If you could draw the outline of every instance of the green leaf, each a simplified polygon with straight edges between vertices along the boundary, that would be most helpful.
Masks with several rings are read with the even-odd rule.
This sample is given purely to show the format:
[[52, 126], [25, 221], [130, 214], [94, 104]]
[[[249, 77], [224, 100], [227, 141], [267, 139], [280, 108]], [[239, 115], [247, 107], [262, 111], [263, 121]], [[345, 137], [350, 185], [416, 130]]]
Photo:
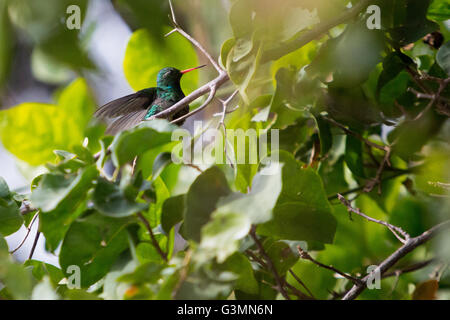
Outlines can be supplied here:
[[250, 192], [246, 194], [240, 193], [233, 193], [220, 199], [217, 204], [217, 212], [228, 213], [235, 213], [247, 217], [252, 224], [257, 224], [269, 221], [272, 217], [272, 210], [276, 203], [282, 189], [281, 172], [281, 165], [269, 174], [264, 175], [259, 172], [254, 176], [251, 187]]
[[231, 38], [227, 40], [222, 44], [222, 45], [220, 53], [220, 62], [222, 67], [225, 68], [226, 68], [227, 63], [227, 59], [229, 55], [229, 53], [234, 46], [236, 40], [235, 38]]
[[319, 132], [320, 146], [320, 156], [324, 156], [328, 153], [332, 146], [333, 142], [333, 136], [332, 136], [330, 124], [325, 120], [321, 117], [319, 116], [315, 118], [318, 128]]
[[[156, 80], [158, 71], [165, 67], [174, 67], [180, 70], [197, 66], [198, 64], [196, 53], [190, 42], [177, 33], [173, 34], [161, 41], [156, 40], [146, 29], [139, 29], [133, 33], [128, 43], [125, 55], [124, 64], [124, 72], [127, 79], [132, 88], [137, 91], [146, 88], [156, 86]], [[192, 72], [182, 78], [181, 85], [185, 92], [195, 91], [199, 77], [197, 72]]]
[[115, 219], [99, 215], [95, 213], [87, 217], [72, 224], [65, 237], [62, 245], [59, 260], [62, 270], [66, 270], [71, 265], [77, 265], [80, 269], [82, 287], [87, 287], [95, 283], [108, 273], [112, 265], [118, 257], [128, 246], [127, 232], [123, 229], [129, 224], [129, 220], [119, 219]]
[[14, 299], [21, 300], [26, 300], [30, 299], [33, 286], [32, 276], [30, 271], [23, 267], [24, 266], [5, 260], [4, 262], [0, 257], [0, 265], [2, 265], [2, 268], [0, 268], [0, 280], [7, 290], [11, 295]]
[[228, 195], [230, 191], [227, 181], [223, 172], [218, 167], [211, 167], [196, 178], [190, 187], [186, 197], [186, 209], [184, 213], [184, 225], [183, 225], [185, 236], [190, 239], [200, 242], [201, 234], [201, 230], [204, 225], [210, 221], [211, 214], [216, 208], [216, 204], [220, 197]]
[[289, 8], [285, 7], [286, 12], [284, 14], [282, 19], [283, 27], [279, 35], [277, 35], [277, 40], [282, 41], [290, 40], [303, 30], [304, 30], [311, 26], [320, 22], [320, 20], [317, 14], [317, 9], [312, 12], [307, 9], [300, 7], [291, 7]]
[[100, 213], [106, 216], [118, 218], [126, 217], [137, 213], [147, 209], [148, 205], [145, 203], [137, 203], [134, 199], [127, 196], [126, 192], [117, 185], [102, 178], [97, 181], [93, 196], [93, 200], [94, 208]]
[[280, 239], [293, 240], [309, 240], [318, 241], [326, 243], [332, 243], [336, 229], [336, 221], [329, 209], [316, 207], [299, 202], [288, 202], [281, 205], [277, 205], [274, 210], [274, 219], [257, 227], [258, 234], [269, 236]]
[[47, 55], [41, 48], [35, 47], [32, 53], [31, 58], [31, 65], [33, 76], [40, 81], [51, 84], [57, 84], [55, 85], [66, 83], [72, 78], [72, 74], [69, 68], [55, 59]]
[[0, 234], [9, 235], [17, 231], [21, 227], [24, 222], [24, 220], [20, 212], [19, 207], [16, 202], [12, 195], [6, 182], [1, 176], [0, 179]]
[[13, 154], [20, 159], [25, 161], [32, 165], [39, 165], [49, 161], [55, 161], [53, 150], [58, 149], [71, 151], [73, 146], [83, 143], [85, 128], [90, 120], [95, 105], [90, 95], [86, 82], [82, 79], [77, 79], [64, 89], [59, 96], [57, 105], [37, 103], [24, 103], [7, 110], [0, 111], [0, 135], [3, 145]]
[[19, 208], [16, 203], [13, 199], [8, 199], [0, 198], [0, 233], [1, 233], [7, 236], [19, 230], [23, 223], [24, 222], [20, 212]]
[[255, 278], [251, 263], [246, 256], [238, 252], [236, 252], [227, 259], [219, 268], [229, 271], [239, 276], [235, 283], [235, 289], [242, 291], [249, 294], [257, 294], [259, 286], [257, 281]]
[[308, 94], [314, 94], [314, 88], [311, 87], [309, 82], [307, 90], [302, 91], [302, 86], [297, 86], [298, 70], [291, 68], [280, 68], [275, 75], [276, 83], [276, 90], [270, 105], [270, 111], [276, 113], [277, 115], [276, 121], [273, 127], [282, 129], [295, 123], [299, 118], [303, 118], [307, 116], [306, 109], [310, 103]]
[[120, 276], [117, 281], [130, 283], [139, 285], [145, 283], [155, 283], [159, 280], [161, 276], [161, 272], [164, 268], [164, 265], [158, 263], [152, 262], [148, 262], [138, 266], [132, 273], [128, 273]]
[[176, 293], [175, 298], [178, 300], [191, 300], [196, 299], [200, 300], [211, 299], [224, 299], [230, 295], [233, 287], [233, 282], [238, 279], [235, 274], [228, 271], [222, 271], [217, 268], [213, 268], [208, 265], [204, 265], [198, 270], [189, 274], [186, 279], [181, 285]]
[[261, 42], [256, 43], [256, 37], [254, 36], [246, 43], [245, 48], [248, 49], [251, 45], [247, 43], [252, 41], [250, 53], [245, 52], [248, 50], [242, 50], [236, 43], [230, 51], [226, 61], [227, 63], [226, 68], [229, 74], [231, 81], [236, 85], [245, 104], [249, 104], [250, 101], [247, 95], [247, 89], [256, 72], [262, 52], [262, 46]]
[[450, 3], [446, 0], [433, 0], [433, 1], [428, 9], [427, 17], [430, 19], [437, 21], [444, 21], [450, 19]]
[[7, 198], [11, 196], [11, 193], [7, 184], [5, 180], [1, 177], [0, 178], [0, 198]]
[[263, 244], [265, 250], [272, 261], [278, 273], [282, 276], [286, 274], [286, 273], [297, 261], [299, 259], [298, 254], [294, 254], [293, 250], [286, 242], [282, 241], [276, 241], [270, 238], [268, 238]]
[[172, 163], [172, 154], [169, 152], [163, 152], [165, 153], [160, 153], [155, 159], [153, 164], [152, 173], [152, 180], [154, 180], [158, 177], [159, 177], [162, 172], [168, 165]]
[[146, 214], [152, 226], [156, 226], [161, 224], [161, 220], [162, 208], [165, 200], [170, 197], [170, 193], [161, 177], [159, 177], [153, 181], [153, 185], [155, 189], [156, 193], [156, 202], [152, 205], [151, 205], [149, 210]]
[[217, 262], [222, 263], [239, 248], [239, 241], [247, 235], [251, 227], [250, 219], [244, 215], [232, 212], [219, 212], [221, 211], [212, 213], [211, 220], [202, 228], [201, 237], [200, 250], [205, 250], [210, 255], [217, 257]]
[[319, 173], [323, 182], [326, 191], [329, 196], [334, 195], [348, 189], [348, 184], [345, 179], [344, 172], [344, 156], [342, 156], [337, 159], [338, 160], [332, 161], [328, 159], [322, 162], [319, 169]]
[[362, 141], [351, 135], [347, 135], [346, 138], [345, 161], [347, 165], [352, 172], [354, 174], [358, 177], [365, 177], [364, 169], [363, 156], [363, 145]]
[[382, 14], [382, 27], [388, 31], [393, 41], [397, 43], [400, 46], [404, 46], [410, 43], [413, 43], [423, 37], [427, 34], [439, 29], [439, 26], [426, 18], [427, 13], [431, 0], [416, 1], [414, 0], [406, 0], [384, 1], [378, 0], [377, 3], [380, 6]]
[[382, 59], [381, 54], [384, 48], [384, 41], [383, 34], [377, 30], [369, 30], [365, 24], [366, 23], [359, 22], [348, 25], [343, 33], [339, 37], [328, 40], [321, 48], [315, 59], [308, 68], [308, 72], [312, 75], [319, 75], [322, 81], [328, 82], [331, 74], [333, 86], [347, 88], [351, 88], [364, 82], [368, 79], [370, 73]]
[[[401, 157], [402, 159], [407, 160], [414, 159], [416, 155], [428, 141], [430, 139], [438, 133], [445, 120], [441, 117], [439, 117], [434, 114], [429, 113], [422, 116], [419, 120], [412, 122], [405, 122], [397, 126], [394, 130], [389, 133], [388, 138], [390, 142], [397, 140], [393, 148], [393, 154]], [[425, 104], [422, 105], [425, 109]]]
[[145, 122], [130, 130], [120, 132], [114, 139], [111, 146], [112, 154], [112, 159], [116, 167], [119, 167], [126, 163], [131, 161], [136, 157], [151, 149], [164, 145], [171, 142], [172, 132], [176, 127], [165, 120], [155, 119], [154, 120]]
[[63, 211], [68, 208], [72, 208], [73, 204], [77, 203], [83, 199], [90, 188], [94, 179], [99, 175], [95, 165], [92, 165], [82, 170], [80, 174], [67, 175], [50, 173], [43, 176], [37, 188], [32, 191], [31, 198], [32, 205], [36, 208], [40, 208], [42, 212], [50, 212], [57, 209], [61, 209]]
[[0, 234], [0, 255], [2, 258], [4, 254], [5, 256], [9, 254], [8, 251], [8, 245], [2, 234]]
[[47, 249], [53, 252], [57, 248], [60, 242], [63, 238], [71, 223], [86, 210], [86, 206], [85, 201], [87, 193], [92, 186], [92, 182], [98, 175], [95, 164], [84, 169], [77, 175], [74, 174], [65, 176], [61, 174], [54, 174], [52, 173], [43, 175], [37, 187], [33, 191], [31, 198], [34, 207], [41, 208], [39, 215], [40, 223], [40, 231], [45, 235]]
[[414, 62], [411, 58], [404, 54], [400, 52], [394, 52], [389, 54], [384, 58], [383, 63], [383, 70], [379, 76], [377, 87], [377, 96], [378, 96], [382, 88], [388, 83], [392, 80], [396, 78], [399, 73], [414, 64]]
[[253, 21], [252, 14], [253, 10], [252, 5], [252, 1], [246, 0], [239, 0], [234, 2], [230, 9], [229, 16], [230, 24], [232, 28], [235, 38], [243, 37], [252, 33], [253, 27]]
[[300, 163], [295, 160], [292, 155], [284, 151], [280, 152], [280, 162], [284, 163], [282, 170], [282, 190], [275, 207], [273, 211], [273, 219], [259, 226], [256, 230], [261, 234], [271, 236], [281, 239], [294, 240], [313, 240], [326, 243], [332, 243], [336, 227], [336, 220], [332, 214], [332, 209], [329, 203], [320, 178], [316, 172], [310, 168], [306, 169], [301, 168]]
[[57, 267], [53, 265], [36, 260], [27, 260], [24, 264], [25, 267], [31, 268], [34, 278], [40, 281], [46, 276], [48, 276], [53, 286], [57, 286], [58, 284], [64, 277], [62, 270]]
[[164, 231], [168, 234], [173, 227], [183, 219], [183, 215], [185, 202], [185, 195], [183, 194], [177, 196], [171, 197], [165, 200], [162, 207], [161, 220], [161, 225]]
[[450, 41], [448, 41], [440, 48], [436, 56], [436, 60], [437, 62], [444, 71], [450, 76]]

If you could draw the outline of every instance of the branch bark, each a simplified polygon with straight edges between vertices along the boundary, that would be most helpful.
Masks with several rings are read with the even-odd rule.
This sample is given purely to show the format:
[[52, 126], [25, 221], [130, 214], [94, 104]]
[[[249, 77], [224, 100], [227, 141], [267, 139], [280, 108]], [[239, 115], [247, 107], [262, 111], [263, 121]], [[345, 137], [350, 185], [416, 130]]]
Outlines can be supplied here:
[[[387, 270], [396, 264], [399, 260], [419, 246], [423, 244], [435, 236], [439, 232], [446, 228], [450, 227], [450, 219], [435, 226], [416, 237], [408, 239], [405, 244], [398, 249], [387, 258], [379, 264], [378, 269], [382, 277]], [[363, 278], [361, 284], [355, 284], [345, 295], [342, 300], [351, 300], [357, 297], [365, 290], [367, 282], [371, 275], [370, 274]]]
[[173, 33], [177, 32], [193, 44], [208, 60], [218, 73], [216, 78], [197, 89], [181, 100], [169, 108], [162, 111], [154, 116], [149, 118], [148, 121], [157, 118], [165, 118], [179, 111], [200, 97], [210, 92], [209, 96], [202, 106], [183, 116], [171, 122], [176, 123], [193, 115], [207, 107], [214, 97], [217, 90], [220, 87], [230, 79], [226, 71], [220, 67], [216, 61], [200, 43], [181, 28], [177, 22], [173, 6], [171, 0], [169, 0], [169, 4], [171, 12], [171, 18], [174, 29], [165, 36], [168, 36]]

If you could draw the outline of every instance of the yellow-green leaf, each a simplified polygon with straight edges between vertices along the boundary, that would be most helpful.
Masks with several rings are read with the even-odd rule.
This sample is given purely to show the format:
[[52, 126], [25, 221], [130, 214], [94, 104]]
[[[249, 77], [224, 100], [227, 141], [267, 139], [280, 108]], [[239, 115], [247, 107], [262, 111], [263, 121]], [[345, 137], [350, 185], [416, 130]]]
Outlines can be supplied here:
[[71, 150], [72, 146], [82, 144], [84, 136], [84, 131], [91, 117], [94, 108], [94, 104], [87, 87], [86, 82], [82, 79], [77, 79], [60, 93], [57, 105], [30, 102], [24, 103], [4, 111], [0, 111], [0, 137], [5, 148], [20, 159], [25, 161], [32, 165], [39, 165], [56, 159], [53, 150], [57, 149], [64, 150]]
[[[162, 42], [157, 39], [153, 38], [149, 31], [145, 29], [139, 29], [132, 34], [127, 46], [124, 62], [124, 73], [129, 83], [133, 89], [138, 90], [156, 86], [156, 80], [158, 71], [165, 67], [174, 67], [181, 70], [197, 66], [198, 62], [196, 53], [190, 42], [177, 33], [171, 35], [166, 38]], [[186, 93], [195, 90], [198, 80], [198, 72], [193, 72], [183, 76], [181, 83], [183, 89]]]

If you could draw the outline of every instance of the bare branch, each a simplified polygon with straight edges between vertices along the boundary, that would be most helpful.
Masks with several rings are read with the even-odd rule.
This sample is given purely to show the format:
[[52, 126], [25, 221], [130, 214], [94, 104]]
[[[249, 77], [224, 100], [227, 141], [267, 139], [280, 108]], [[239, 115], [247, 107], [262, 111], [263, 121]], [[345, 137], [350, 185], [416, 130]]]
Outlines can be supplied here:
[[156, 239], [152, 229], [148, 221], [143, 215], [140, 211], [139, 213], [137, 213], [138, 218], [142, 221], [150, 235], [151, 241], [153, 245], [159, 254], [163, 259], [166, 263], [168, 260], [167, 255], [161, 248], [157, 240]]
[[274, 264], [266, 252], [256, 233], [255, 228], [253, 225], [250, 231], [250, 236], [252, 237], [260, 252], [260, 253], [266, 261], [268, 267], [272, 273], [276, 282], [277, 286], [277, 290], [282, 294], [285, 299], [290, 300], [289, 296], [286, 292], [283, 285], [284, 282], [279, 275]]
[[292, 277], [304, 288], [313, 299], [315, 299], [314, 295], [312, 293], [302, 280], [294, 273], [292, 269], [290, 269], [288, 270]]
[[[208, 83], [197, 89], [187, 96], [172, 106], [160, 112], [154, 116], [151, 117], [147, 120], [152, 120], [156, 118], [165, 118], [177, 112], [183, 108], [187, 106], [198, 98], [202, 96], [211, 91], [211, 87], [217, 89], [229, 80], [229, 77], [227, 73], [223, 73], [213, 80]], [[190, 116], [193, 114], [191, 113], [185, 116]], [[192, 112], [197, 110], [201, 108], [198, 108]], [[207, 106], [202, 106], [203, 108]]]
[[202, 53], [210, 62], [217, 71], [220, 74], [225, 72], [219, 65], [216, 61], [200, 43], [186, 32], [178, 25], [171, 0], [168, 0], [171, 11], [171, 19], [174, 26], [174, 28], [171, 32], [166, 35], [167, 36], [175, 32], [179, 33], [194, 45], [198, 50], [202, 52]]
[[195, 39], [186, 32], [178, 25], [171, 0], [169, 0], [169, 3], [171, 11], [171, 19], [174, 26], [174, 29], [165, 36], [168, 36], [176, 32], [177, 32], [189, 41], [208, 59], [211, 64], [217, 71], [219, 75], [214, 79], [196, 90], [169, 108], [146, 120], [152, 120], [156, 118], [166, 118], [187, 106], [201, 96], [205, 95], [206, 93], [210, 92], [210, 95], [202, 106], [184, 116], [177, 119], [173, 122], [178, 122], [191, 116], [205, 108], [212, 100], [218, 88], [228, 81], [229, 77], [226, 71], [220, 67], [216, 61], [202, 45]]
[[209, 104], [213, 99], [215, 95], [217, 86], [211, 86], [210, 88], [210, 92], [208, 97], [205, 101], [201, 106], [185, 115], [171, 121], [171, 123], [176, 123], [181, 121], [201, 111], [209, 105]]
[[[416, 90], [412, 88], [408, 88], [408, 91], [413, 93], [414, 94], [415, 94], [418, 99], [428, 99], [430, 100], [426, 107], [411, 121], [415, 121], [419, 119], [434, 106], [437, 102], [442, 101], [447, 104], [450, 103], [448, 99], [440, 96], [450, 81], [450, 78], [445, 79], [441, 79], [432, 77], [432, 79], [439, 79], [439, 88], [437, 92], [435, 93], [431, 93], [428, 89], [426, 93], [419, 92]], [[417, 76], [413, 76], [414, 79]]]
[[318, 266], [328, 270], [330, 270], [334, 272], [351, 281], [356, 284], [361, 284], [362, 282], [361, 280], [345, 273], [339, 270], [332, 266], [325, 265], [311, 257], [310, 255], [299, 246], [297, 246], [297, 248], [301, 258], [312, 262]]
[[385, 273], [382, 278], [386, 278], [394, 276], [399, 276], [405, 273], [408, 273], [416, 271], [421, 269], [429, 265], [436, 260], [434, 259], [431, 259], [416, 263], [406, 267], [389, 272]]
[[[408, 239], [408, 241], [402, 246], [393, 253], [390, 256], [380, 263], [377, 269], [380, 273], [382, 277], [387, 270], [391, 268], [394, 265], [402, 258], [419, 246], [426, 242], [435, 236], [439, 232], [446, 228], [450, 227], [450, 219], [435, 226], [416, 237]], [[363, 284], [356, 284], [347, 292], [343, 298], [343, 300], [351, 300], [356, 298], [361, 292], [365, 290], [367, 282], [370, 279], [371, 273], [362, 279]]]
[[13, 254], [21, 248], [27, 239], [31, 231], [33, 225], [38, 216], [38, 213], [36, 213], [32, 219], [32, 222], [31, 220], [30, 224], [27, 229], [27, 232], [20, 244], [13, 250], [8, 253]]
[[338, 198], [347, 208], [349, 212], [352, 212], [364, 218], [369, 221], [377, 223], [385, 226], [393, 233], [396, 238], [404, 244], [410, 239], [410, 235], [402, 229], [399, 227], [393, 225], [381, 220], [375, 219], [366, 215], [357, 208], [353, 208], [351, 204], [345, 197], [340, 194], [338, 194]]
[[34, 254], [41, 232], [38, 230], [35, 236], [35, 237], [30, 253], [28, 257], [28, 260], [31, 260]]
[[390, 157], [392, 148], [391, 147], [393, 146], [386, 146], [384, 147], [385, 151], [385, 155], [379, 166], [375, 177], [367, 182], [366, 185], [363, 190], [367, 193], [372, 191], [374, 187], [378, 184], [378, 193], [381, 194], [381, 177], [386, 165], [391, 166], [390, 161]]
[[382, 151], [386, 151], [386, 146], [383, 146], [373, 142], [365, 138], [361, 135], [360, 134], [349, 129], [347, 127], [333, 119], [327, 117], [323, 117], [323, 119], [344, 131], [346, 133], [355, 137], [363, 142], [367, 145], [373, 147]]

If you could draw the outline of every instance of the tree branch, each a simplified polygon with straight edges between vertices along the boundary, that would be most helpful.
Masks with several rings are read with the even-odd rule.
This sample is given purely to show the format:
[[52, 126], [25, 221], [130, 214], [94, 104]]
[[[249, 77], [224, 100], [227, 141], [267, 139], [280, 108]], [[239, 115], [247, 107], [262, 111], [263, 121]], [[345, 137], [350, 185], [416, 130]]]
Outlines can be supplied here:
[[[394, 235], [398, 240], [404, 244], [410, 239], [410, 235], [402, 229], [399, 227], [393, 225], [381, 220], [375, 219], [369, 216], [368, 216], [362, 212], [357, 208], [353, 208], [350, 202], [344, 197], [340, 194], [338, 194], [338, 198], [347, 208], [349, 212], [352, 212], [364, 218], [369, 221], [377, 223], [387, 227]], [[401, 236], [398, 235], [400, 234]]]
[[279, 275], [274, 264], [264, 249], [263, 245], [262, 244], [256, 234], [256, 231], [254, 226], [253, 225], [250, 231], [250, 236], [252, 237], [260, 252], [260, 253], [266, 261], [267, 265], [269, 269], [272, 273], [276, 282], [277, 286], [277, 290], [282, 294], [285, 299], [290, 300], [289, 296], [284, 289], [283, 282], [284, 282]]
[[137, 213], [138, 218], [142, 221], [150, 235], [151, 241], [153, 245], [159, 254], [164, 260], [166, 263], [168, 260], [166, 253], [161, 249], [161, 248], [157, 240], [156, 239], [152, 229], [148, 221], [143, 215], [140, 211], [139, 213]]
[[217, 90], [220, 87], [230, 79], [226, 71], [219, 66], [219, 65], [203, 46], [195, 39], [182, 29], [177, 22], [173, 6], [171, 0], [169, 0], [169, 4], [171, 12], [171, 18], [174, 29], [165, 36], [168, 36], [173, 33], [177, 32], [193, 44], [209, 61], [213, 67], [217, 70], [218, 74], [216, 78], [197, 89], [181, 100], [172, 106], [151, 117], [146, 121], [158, 118], [165, 118], [179, 111], [200, 97], [210, 92], [209, 96], [202, 106], [191, 112], [171, 122], [174, 123], [180, 121], [189, 117], [207, 107], [214, 97]]
[[326, 265], [314, 259], [305, 251], [299, 246], [297, 246], [298, 251], [302, 259], [308, 260], [320, 267], [334, 272], [351, 281], [356, 284], [362, 284], [362, 281], [359, 279], [349, 275], [335, 268], [336, 267]]
[[[419, 246], [426, 242], [435, 236], [439, 232], [443, 229], [450, 227], [450, 219], [435, 226], [416, 237], [408, 239], [405, 244], [398, 249], [387, 258], [381, 262], [376, 270], [380, 270], [379, 271], [382, 277], [385, 273], [385, 272], [398, 262], [399, 260]], [[368, 279], [370, 279], [371, 273], [362, 279], [363, 284], [356, 284], [347, 292], [343, 298], [343, 300], [350, 300], [354, 299], [362, 293], [365, 290]]]

